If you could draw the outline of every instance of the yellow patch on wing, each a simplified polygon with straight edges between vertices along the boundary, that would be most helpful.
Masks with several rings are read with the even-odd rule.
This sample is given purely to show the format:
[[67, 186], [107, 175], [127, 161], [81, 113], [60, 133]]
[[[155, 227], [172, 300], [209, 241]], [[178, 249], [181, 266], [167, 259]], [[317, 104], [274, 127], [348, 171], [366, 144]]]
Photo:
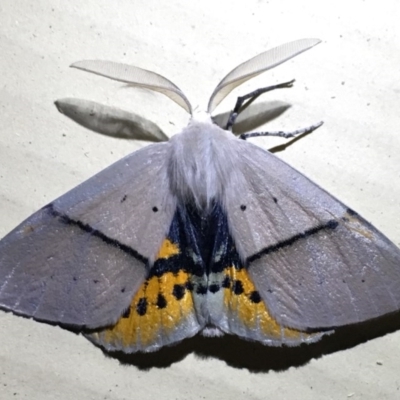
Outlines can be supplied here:
[[119, 320], [116, 325], [89, 335], [93, 341], [100, 343], [107, 348], [129, 348], [142, 350], [161, 343], [160, 341], [165, 341], [165, 337], [171, 335], [188, 316], [194, 312], [192, 293], [186, 287], [190, 275], [180, 270], [176, 275], [171, 272], [164, 273], [161, 277], [154, 276], [143, 283], [134, 297], [127, 312]]
[[[128, 309], [115, 325], [86, 335], [93, 341], [109, 349], [130, 349], [134, 351], [141, 350], [145, 351], [153, 346], [161, 345], [168, 340], [185, 320], [194, 313], [194, 309], [192, 293], [188, 288], [190, 284], [190, 275], [181, 269], [178, 273], [165, 272], [159, 276], [152, 276], [142, 284], [134, 296]], [[164, 261], [180, 253], [179, 246], [167, 238], [163, 242], [156, 257], [155, 265], [162, 271]]]
[[156, 261], [158, 259], [167, 259], [172, 256], [177, 255], [181, 252], [180, 251], [178, 244], [172, 243], [169, 239], [165, 239], [162, 244], [160, 249], [156, 257]]
[[34, 232], [35, 231], [35, 227], [33, 225], [29, 224], [23, 227], [23, 233], [24, 235], [28, 235]]
[[230, 287], [224, 287], [224, 305], [228, 312], [235, 313], [243, 325], [248, 328], [254, 330], [261, 330], [265, 336], [274, 339], [279, 339], [283, 337], [294, 340], [303, 338], [314, 335], [281, 326], [273, 317], [272, 317], [251, 280], [246, 269], [237, 270], [234, 266], [224, 269], [224, 272], [230, 281]]
[[346, 212], [342, 218], [347, 228], [352, 230], [365, 237], [370, 240], [372, 240], [374, 236], [374, 234], [369, 230], [367, 226], [363, 225], [359, 219], [356, 214], [351, 214], [353, 213]]

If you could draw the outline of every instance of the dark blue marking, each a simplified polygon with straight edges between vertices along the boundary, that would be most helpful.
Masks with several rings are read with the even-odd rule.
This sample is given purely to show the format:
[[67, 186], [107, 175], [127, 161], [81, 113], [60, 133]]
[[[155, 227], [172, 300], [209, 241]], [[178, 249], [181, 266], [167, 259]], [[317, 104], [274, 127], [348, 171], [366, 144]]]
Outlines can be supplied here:
[[[178, 206], [170, 227], [167, 237], [171, 242], [177, 244], [180, 250], [179, 254], [166, 258], [161, 258], [155, 261], [149, 273], [149, 277], [154, 276], [160, 277], [167, 272], [171, 272], [175, 274], [182, 270], [191, 275], [199, 277], [208, 276], [211, 272], [216, 273], [222, 272], [225, 268], [233, 266], [240, 269], [242, 265], [230, 234], [226, 215], [219, 204], [215, 203], [208, 211], [200, 211], [194, 206], [190, 204], [183, 206]], [[203, 290], [196, 287], [196, 291]]]

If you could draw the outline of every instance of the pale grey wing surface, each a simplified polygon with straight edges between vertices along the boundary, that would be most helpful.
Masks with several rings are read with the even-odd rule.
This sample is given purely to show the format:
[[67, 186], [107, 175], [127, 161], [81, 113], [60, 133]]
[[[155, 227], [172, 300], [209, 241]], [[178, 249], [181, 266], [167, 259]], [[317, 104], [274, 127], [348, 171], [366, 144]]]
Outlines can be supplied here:
[[131, 154], [99, 173], [31, 216], [5, 237], [0, 243], [0, 307], [39, 320], [91, 328], [114, 324], [130, 304], [133, 296], [146, 276], [149, 262], [153, 260], [169, 228], [175, 209], [174, 198], [170, 195], [166, 170], [169, 152], [169, 142], [149, 146]]
[[113, 137], [119, 138], [157, 142], [167, 141], [168, 137], [156, 124], [145, 118], [137, 114], [101, 104], [89, 100], [70, 98], [59, 99], [55, 103], [58, 111], [84, 127], [98, 133]]
[[282, 325], [301, 330], [332, 327], [359, 322], [398, 310], [400, 306], [400, 250], [381, 233], [361, 217], [300, 173], [270, 153], [244, 141], [235, 140], [231, 150], [240, 154], [234, 183], [226, 188], [225, 202], [230, 228], [240, 255], [246, 260], [251, 278], [274, 318]]
[[166, 78], [156, 73], [137, 67], [121, 63], [98, 60], [84, 60], [72, 64], [71, 67], [96, 74], [102, 76], [121, 82], [127, 83], [136, 86], [145, 88], [162, 93], [179, 105], [189, 113], [192, 114], [192, 108], [189, 101], [181, 90], [176, 85]]
[[248, 80], [262, 73], [279, 65], [318, 44], [321, 41], [318, 39], [302, 39], [283, 44], [260, 54], [241, 64], [226, 75], [216, 87], [210, 98], [208, 106], [208, 112], [211, 113], [222, 100], [234, 89]]

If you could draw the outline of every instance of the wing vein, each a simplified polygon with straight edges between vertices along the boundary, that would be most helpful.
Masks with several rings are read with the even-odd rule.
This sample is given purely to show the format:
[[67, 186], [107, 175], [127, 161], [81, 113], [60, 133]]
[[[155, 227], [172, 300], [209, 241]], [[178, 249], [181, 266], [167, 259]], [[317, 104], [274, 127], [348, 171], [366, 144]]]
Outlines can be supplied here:
[[72, 219], [67, 215], [56, 210], [51, 202], [50, 204], [44, 207], [48, 209], [49, 214], [58, 219], [65, 224], [69, 225], [73, 225], [90, 234], [95, 237], [100, 239], [107, 244], [119, 249], [124, 252], [146, 265], [148, 261], [148, 259], [131, 247], [118, 241], [118, 240], [111, 238], [100, 231], [81, 221]]
[[262, 249], [258, 252], [248, 257], [246, 261], [250, 264], [252, 262], [261, 258], [262, 256], [276, 252], [285, 247], [291, 246], [296, 242], [300, 240], [308, 238], [308, 237], [316, 234], [323, 230], [333, 230], [340, 224], [335, 220], [330, 220], [324, 224], [319, 225], [309, 229], [301, 233], [292, 236], [288, 238], [274, 244], [266, 247]]

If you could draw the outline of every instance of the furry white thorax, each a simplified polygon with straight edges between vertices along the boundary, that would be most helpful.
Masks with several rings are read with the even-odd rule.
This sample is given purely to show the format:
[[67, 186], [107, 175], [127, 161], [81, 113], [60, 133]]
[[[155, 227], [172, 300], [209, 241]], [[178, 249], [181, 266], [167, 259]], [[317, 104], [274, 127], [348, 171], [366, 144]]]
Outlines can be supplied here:
[[207, 123], [212, 123], [212, 119], [211, 115], [207, 112], [201, 109], [196, 108], [196, 109], [193, 110], [193, 113], [189, 124], [194, 122], [198, 122], [198, 123], [202, 122]]
[[205, 210], [211, 205], [213, 200], [224, 202], [224, 187], [232, 178], [232, 174], [238, 161], [236, 152], [230, 151], [231, 140], [238, 140], [231, 132], [224, 130], [212, 123], [210, 116], [202, 114], [200, 118], [193, 118], [188, 125], [181, 133], [174, 136], [170, 139], [172, 150], [169, 166], [171, 181], [171, 189], [178, 199], [183, 202], [194, 201], [198, 208]]

